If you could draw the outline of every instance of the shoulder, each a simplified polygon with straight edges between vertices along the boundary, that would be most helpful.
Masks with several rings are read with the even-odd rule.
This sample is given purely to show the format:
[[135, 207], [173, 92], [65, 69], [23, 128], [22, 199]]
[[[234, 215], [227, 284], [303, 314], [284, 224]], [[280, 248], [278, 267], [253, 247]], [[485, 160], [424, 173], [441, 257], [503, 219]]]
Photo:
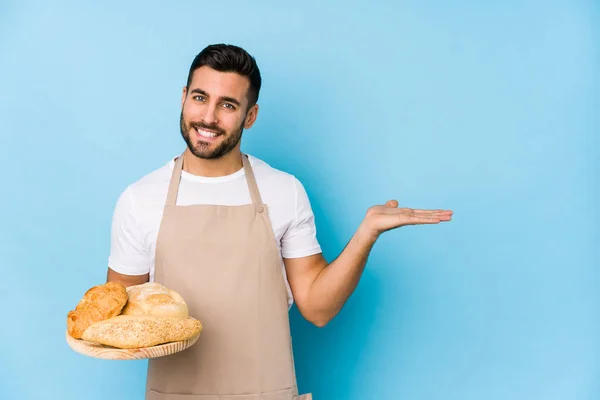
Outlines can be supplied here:
[[120, 195], [119, 204], [125, 204], [132, 208], [142, 207], [147, 203], [152, 203], [159, 202], [165, 198], [167, 192], [173, 165], [173, 161], [171, 159], [132, 182], [124, 188]]
[[129, 185], [129, 189], [135, 192], [142, 192], [146, 190], [152, 190], [158, 186], [160, 187], [165, 185], [169, 183], [172, 172], [173, 164], [173, 159], [171, 159], [161, 165], [148, 173], [142, 176], [137, 180], [133, 182]]
[[169, 184], [174, 164], [174, 157], [166, 161], [161, 165], [149, 172], [130, 184], [127, 188], [132, 194], [135, 197], [153, 196], [165, 192], [165, 195]]
[[310, 211], [310, 200], [303, 184], [295, 175], [274, 167], [262, 160], [249, 155], [249, 159], [251, 163], [259, 188], [264, 195], [266, 200], [274, 205], [279, 204], [284, 206], [291, 213], [290, 215], [295, 219], [301, 214], [306, 211]]
[[262, 186], [273, 187], [284, 190], [295, 190], [294, 186], [300, 183], [298, 179], [292, 174], [272, 166], [267, 162], [249, 154], [248, 157], [257, 180], [257, 184]]

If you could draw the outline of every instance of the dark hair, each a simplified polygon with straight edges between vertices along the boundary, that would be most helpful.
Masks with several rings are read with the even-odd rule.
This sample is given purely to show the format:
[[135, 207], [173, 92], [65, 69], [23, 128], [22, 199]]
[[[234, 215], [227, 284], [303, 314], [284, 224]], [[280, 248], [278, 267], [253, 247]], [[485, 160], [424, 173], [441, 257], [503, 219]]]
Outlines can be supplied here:
[[194, 59], [190, 68], [186, 85], [189, 89], [194, 71], [203, 66], [208, 66], [213, 69], [222, 72], [234, 72], [239, 74], [248, 78], [250, 82], [248, 93], [248, 97], [249, 107], [255, 104], [258, 99], [261, 86], [261, 77], [259, 69], [255, 60], [248, 52], [238, 46], [223, 44], [214, 44], [208, 46], [199, 53]]

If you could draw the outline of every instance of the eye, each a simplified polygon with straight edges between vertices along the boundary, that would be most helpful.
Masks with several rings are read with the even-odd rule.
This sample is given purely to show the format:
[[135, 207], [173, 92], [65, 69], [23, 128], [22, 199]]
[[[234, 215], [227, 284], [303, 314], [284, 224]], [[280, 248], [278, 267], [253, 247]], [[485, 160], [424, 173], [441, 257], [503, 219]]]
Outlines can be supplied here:
[[225, 108], [229, 108], [231, 110], [235, 110], [235, 106], [229, 103], [225, 103], [223, 105]]
[[204, 96], [198, 95], [197, 95], [192, 98], [197, 101], [202, 101], [204, 100]]

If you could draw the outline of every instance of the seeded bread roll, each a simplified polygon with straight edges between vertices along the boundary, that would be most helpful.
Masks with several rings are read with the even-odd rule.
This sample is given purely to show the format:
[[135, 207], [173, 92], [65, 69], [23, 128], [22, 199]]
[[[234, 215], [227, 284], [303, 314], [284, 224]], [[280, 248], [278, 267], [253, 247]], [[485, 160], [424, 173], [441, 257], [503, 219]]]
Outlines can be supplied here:
[[83, 339], [88, 341], [118, 348], [128, 349], [154, 346], [171, 342], [186, 340], [201, 332], [202, 328], [201, 322], [191, 317], [184, 318], [130, 315], [120, 315], [113, 318], [92, 324], [83, 334]]
[[152, 316], [188, 318], [189, 314], [188, 307], [181, 295], [175, 291], [167, 288], [159, 283], [151, 282], [128, 287], [127, 290], [129, 300], [121, 312], [121, 315], [129, 315]]
[[102, 321], [116, 316], [120, 313], [128, 301], [128, 297], [125, 286], [116, 282], [107, 282], [107, 283], [90, 288], [79, 302], [74, 310], [69, 311], [67, 317], [67, 329], [69, 334], [76, 339], [80, 339], [84, 331], [91, 325], [96, 322]]

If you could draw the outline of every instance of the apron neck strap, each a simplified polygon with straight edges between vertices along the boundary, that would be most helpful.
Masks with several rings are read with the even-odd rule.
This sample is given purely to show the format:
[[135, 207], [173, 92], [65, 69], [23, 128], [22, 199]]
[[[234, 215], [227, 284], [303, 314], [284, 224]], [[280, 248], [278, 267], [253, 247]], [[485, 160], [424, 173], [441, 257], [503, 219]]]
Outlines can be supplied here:
[[[180, 182], [183, 165], [183, 158], [184, 154], [182, 153], [177, 159], [174, 166], [171, 179], [168, 190], [166, 202], [166, 206], [175, 206]], [[249, 161], [247, 154], [242, 154], [242, 161], [245, 172], [247, 182], [253, 204], [258, 207], [262, 207], [263, 205], [262, 201], [254, 173]]]
[[262, 201], [254, 173], [247, 155], [242, 153], [242, 160], [248, 186], [252, 201], [253, 204], [261, 210], [263, 205]]
[[182, 169], [183, 163], [183, 158], [184, 154], [182, 153], [176, 160], [173, 169], [172, 175], [169, 186], [166, 202], [166, 206], [175, 206], [177, 198]]

